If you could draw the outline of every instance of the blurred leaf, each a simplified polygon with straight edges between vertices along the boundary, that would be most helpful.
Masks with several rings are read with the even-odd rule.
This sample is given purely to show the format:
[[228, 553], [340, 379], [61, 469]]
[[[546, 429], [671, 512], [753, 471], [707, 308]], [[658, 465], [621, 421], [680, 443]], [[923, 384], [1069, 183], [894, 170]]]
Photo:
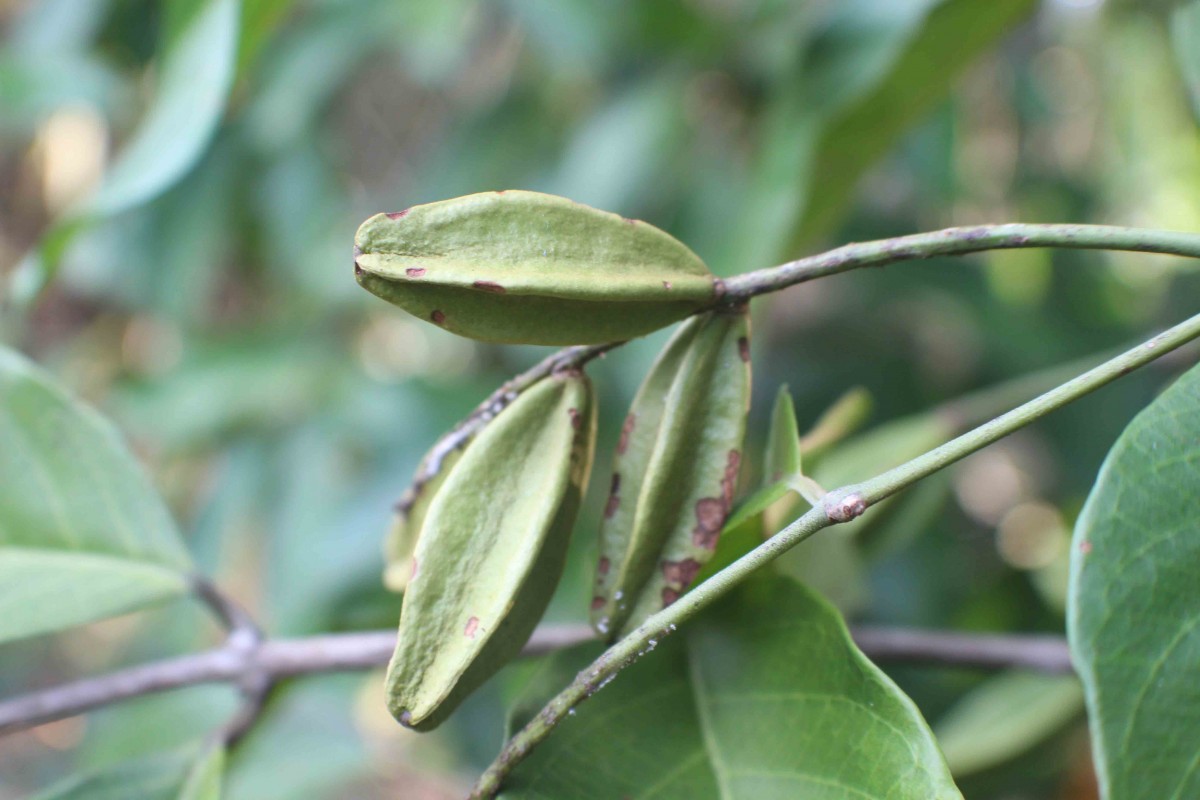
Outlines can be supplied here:
[[934, 730], [951, 771], [957, 777], [995, 767], [1023, 753], [1061, 728], [1083, 710], [1083, 693], [1078, 679], [1074, 675], [1060, 676], [1011, 672], [991, 677], [963, 697], [939, 719]]
[[[839, 615], [822, 600], [784, 577], [765, 577], [752, 580], [631, 667], [569, 717], [512, 773], [503, 798], [679, 797], [768, 798], [960, 798], [932, 736], [912, 702], [854, 646]], [[549, 681], [536, 681], [530, 690], [544, 694], [552, 688]], [[527, 697], [525, 708], [538, 705]]]
[[1067, 624], [1074, 662], [1085, 685], [1097, 772], [1109, 800], [1200, 797], [1200, 738], [1200, 684], [1195, 677], [1200, 659], [1200, 536], [1196, 535], [1200, 509], [1200, 367], [1193, 367], [1137, 416], [1124, 431], [1108, 455], [1075, 527]]
[[1170, 19], [1170, 33], [1176, 59], [1190, 97], [1193, 113], [1200, 116], [1200, 2], [1181, 3], [1173, 12]]
[[824, 129], [815, 148], [811, 184], [821, 190], [813, 193], [790, 239], [789, 251], [828, 232], [853, 198], [861, 173], [890, 149], [901, 133], [931, 110], [953, 86], [965, 68], [1037, 8], [1037, 0], [999, 0], [981, 5], [973, 0], [943, 0], [930, 11], [917, 35], [912, 38], [884, 77]]
[[124, 147], [97, 192], [67, 216], [54, 223], [37, 249], [26, 257], [13, 279], [12, 297], [20, 304], [28, 303], [52, 277], [71, 239], [84, 227], [153, 199], [180, 179], [199, 159], [212, 137], [221, 118], [233, 80], [237, 45], [239, 0], [208, 0], [204, 8], [196, 13], [160, 61], [156, 97], [129, 142]]
[[0, 641], [50, 632], [117, 614], [185, 592], [191, 563], [165, 506], [107, 421], [63, 392], [46, 374], [12, 351], [0, 350], [0, 428], [4, 445], [0, 452], [0, 585], [5, 586], [0, 611]]
[[359, 730], [354, 723], [355, 693], [364, 679], [358, 675], [330, 675], [313, 678], [277, 693], [266, 713], [234, 751], [229, 759], [226, 800], [313, 800], [326, 797], [347, 797], [336, 789], [370, 772], [370, 761]]
[[107, 110], [113, 103], [117, 88], [116, 76], [100, 62], [87, 56], [70, 52], [28, 53], [12, 48], [0, 54], [0, 133], [30, 135], [42, 121], [61, 108], [82, 105]]
[[36, 796], [35, 800], [220, 800], [225, 757], [224, 748], [206, 745], [189, 747], [170, 754], [161, 754], [125, 763], [82, 777], [70, 779], [61, 785]]
[[800, 446], [802, 453], [809, 454], [810, 458], [821, 454], [827, 449], [860, 428], [870, 415], [873, 399], [870, 393], [863, 387], [853, 387], [845, 392], [831, 405], [824, 411], [800, 439]]
[[155, 100], [144, 116], [136, 132], [121, 152], [97, 193], [85, 204], [85, 213], [109, 216], [152, 199], [173, 184], [189, 170], [206, 148], [222, 116], [232, 82], [238, 31], [238, 0], [209, 0], [180, 35], [176, 45], [162, 58]]

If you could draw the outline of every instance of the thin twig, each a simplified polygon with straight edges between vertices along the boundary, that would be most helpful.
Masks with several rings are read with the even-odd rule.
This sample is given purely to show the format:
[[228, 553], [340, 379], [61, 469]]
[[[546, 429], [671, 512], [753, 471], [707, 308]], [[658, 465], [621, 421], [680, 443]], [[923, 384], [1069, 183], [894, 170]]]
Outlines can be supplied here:
[[867, 508], [1006, 435], [1079, 398], [1200, 335], [1200, 314], [1119, 356], [916, 459], [869, 480], [830, 492], [822, 504], [813, 508], [771, 538], [690, 591], [678, 601], [648, 618], [642, 625], [610, 647], [541, 710], [525, 727], [511, 737], [477, 783], [471, 797], [488, 798], [495, 796], [507, 775], [536, 747], [575, 706], [600, 689], [613, 676], [646, 652], [651, 639], [661, 640], [763, 566], [822, 529], [859, 517]]
[[226, 746], [236, 743], [255, 724], [263, 709], [275, 679], [270, 672], [262, 668], [257, 661], [256, 656], [265, 638], [261, 629], [253, 618], [242, 606], [227, 595], [215, 584], [203, 576], [195, 575], [192, 580], [193, 593], [208, 607], [227, 630], [225, 645], [221, 650], [237, 667], [237, 682], [242, 701], [237, 713], [217, 734]]
[[858, 648], [874, 660], [882, 662], [910, 662], [919, 664], [984, 669], [1025, 669], [1049, 673], [1068, 674], [1073, 672], [1069, 649], [1063, 637], [1052, 635], [971, 634], [964, 633], [877, 627], [854, 627], [851, 632]]
[[815, 279], [863, 267], [880, 266], [908, 260], [973, 253], [997, 249], [1048, 248], [1097, 249], [1155, 253], [1200, 258], [1200, 235], [1192, 233], [1099, 225], [1011, 223], [952, 228], [888, 239], [848, 244], [838, 248], [773, 267], [725, 278], [725, 301], [741, 301]]
[[[962, 255], [998, 249], [1041, 248], [1099, 249], [1152, 253], [1200, 258], [1200, 234], [1102, 225], [1009, 223], [952, 228], [880, 240], [853, 243], [772, 267], [725, 278], [721, 283], [720, 305], [737, 304], [805, 282], [857, 269], [938, 256]], [[557, 369], [581, 366], [624, 342], [614, 342], [600, 345], [567, 347], [555, 352], [530, 369], [504, 383], [459, 424], [436, 443], [422, 464], [396, 507], [401, 513], [409, 508], [425, 484], [438, 474], [445, 457], [462, 446], [522, 391]]]
[[[287, 678], [315, 674], [375, 669], [386, 665], [394, 650], [396, 634], [391, 630], [265, 641], [253, 654], [249, 665], [244, 656], [222, 648], [147, 664], [38, 691], [0, 703], [0, 735], [12, 733], [136, 697], [200, 684], [241, 683], [247, 669], [269, 676], [271, 684]], [[986, 635], [872, 627], [853, 628], [854, 641], [870, 657], [881, 662], [908, 662], [947, 667], [987, 669], [1024, 668], [1053, 673], [1071, 671], [1067, 642], [1062, 636]], [[521, 654], [534, 657], [595, 639], [591, 628], [579, 624], [540, 627]], [[242, 710], [224, 731], [244, 724]]]
[[[243, 684], [248, 675], [264, 675], [269, 685], [285, 678], [309, 674], [370, 669], [386, 665], [395, 648], [396, 631], [339, 634], [265, 641], [248, 654], [226, 646], [209, 651], [162, 660], [30, 693], [0, 703], [0, 736], [129, 699], [182, 687], [215, 683]], [[589, 627], [573, 626], [543, 626], [536, 631], [523, 651], [523, 655], [539, 655], [591, 639], [594, 635]], [[240, 711], [225, 733], [234, 733], [244, 714]]]

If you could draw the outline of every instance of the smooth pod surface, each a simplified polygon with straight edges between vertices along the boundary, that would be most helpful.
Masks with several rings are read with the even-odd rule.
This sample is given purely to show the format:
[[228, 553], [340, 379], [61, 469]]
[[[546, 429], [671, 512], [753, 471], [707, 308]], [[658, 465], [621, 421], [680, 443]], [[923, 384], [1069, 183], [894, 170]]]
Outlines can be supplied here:
[[404, 597], [397, 644], [386, 678], [387, 701], [392, 714], [406, 726], [426, 731], [440, 724], [469, 693], [517, 655], [540, 619], [561, 575], [570, 534], [589, 472], [595, 437], [595, 417], [592, 387], [581, 371], [554, 375], [526, 390], [470, 443], [433, 498], [426, 513], [416, 551], [416, 568]]
[[554, 345], [599, 343], [637, 337], [677, 321], [714, 302], [719, 284], [698, 256], [677, 240], [653, 226], [550, 195], [516, 190], [476, 194], [412, 207], [406, 211], [372, 216], [361, 225], [355, 237], [356, 280], [367, 290], [418, 317], [459, 335], [483, 341]]
[[592, 625], [603, 635], [615, 635], [676, 600], [693, 582], [701, 567], [711, 558], [734, 497], [750, 396], [749, 323], [745, 311], [716, 311], [688, 320], [667, 344], [642, 384], [626, 419], [616, 453], [611, 488], [600, 532], [600, 550], [592, 608]]

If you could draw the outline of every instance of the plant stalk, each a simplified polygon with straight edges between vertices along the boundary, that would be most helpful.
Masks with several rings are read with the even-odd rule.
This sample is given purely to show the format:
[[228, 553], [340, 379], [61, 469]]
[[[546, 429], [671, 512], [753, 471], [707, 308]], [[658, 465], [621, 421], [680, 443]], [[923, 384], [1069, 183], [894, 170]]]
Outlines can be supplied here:
[[648, 618], [642, 625], [609, 648], [542, 709], [522, 730], [513, 735], [477, 782], [471, 798], [494, 798], [507, 775], [540, 743], [571, 710], [648, 650], [650, 641], [667, 636], [763, 566], [823, 528], [859, 517], [867, 508], [947, 466], [1182, 345], [1200, 336], [1199, 314], [1075, 378], [909, 462], [863, 482], [831, 491], [821, 505], [817, 505], [774, 536], [683, 596], [680, 600]]

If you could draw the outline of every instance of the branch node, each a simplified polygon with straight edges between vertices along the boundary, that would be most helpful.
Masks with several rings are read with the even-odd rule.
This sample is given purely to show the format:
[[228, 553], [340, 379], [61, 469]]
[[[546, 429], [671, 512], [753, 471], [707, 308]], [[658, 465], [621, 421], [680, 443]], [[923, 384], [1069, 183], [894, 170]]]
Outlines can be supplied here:
[[828, 520], [833, 523], [843, 523], [848, 522], [862, 515], [867, 508], [867, 501], [859, 492], [844, 490], [827, 494], [823, 502], [823, 509]]

